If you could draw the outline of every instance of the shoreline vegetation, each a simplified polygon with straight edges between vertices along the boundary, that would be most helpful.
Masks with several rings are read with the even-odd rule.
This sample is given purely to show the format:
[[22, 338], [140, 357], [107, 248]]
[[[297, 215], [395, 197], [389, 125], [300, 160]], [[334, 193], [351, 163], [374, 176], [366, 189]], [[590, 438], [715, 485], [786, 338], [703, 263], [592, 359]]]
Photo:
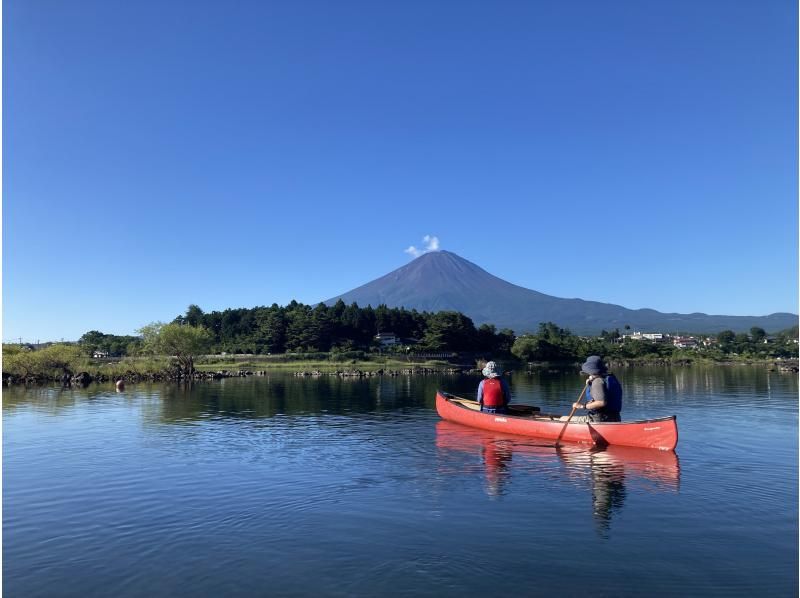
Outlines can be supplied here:
[[141, 327], [138, 336], [118, 336], [90, 330], [74, 343], [46, 344], [3, 344], [2, 376], [4, 384], [61, 382], [64, 386], [96, 382], [189, 381], [262, 374], [272, 370], [291, 370], [300, 375], [334, 374], [344, 377], [438, 373], [476, 373], [487, 359], [502, 362], [507, 370], [524, 370], [540, 367], [576, 367], [589, 355], [601, 355], [613, 368], [653, 365], [684, 367], [696, 364], [759, 364], [776, 371], [798, 372], [798, 326], [771, 334], [754, 326], [748, 333], [725, 330], [712, 335], [672, 336], [659, 334], [622, 334], [618, 328], [592, 337], [579, 336], [551, 322], [540, 323], [536, 332], [517, 335], [512, 331], [486, 324], [476, 327], [466, 315], [450, 311], [431, 313], [383, 306], [361, 308], [356, 304], [307, 306], [293, 301], [288, 305], [205, 313], [196, 304], [169, 323], [155, 322]]
[[[121, 380], [125, 383], [156, 382], [200, 382], [235, 377], [264, 376], [274, 372], [287, 372], [299, 377], [316, 376], [337, 376], [341, 378], [361, 378], [440, 374], [465, 375], [478, 375], [485, 360], [471, 355], [453, 355], [448, 359], [427, 359], [399, 358], [383, 355], [366, 355], [359, 358], [343, 359], [337, 353], [326, 357], [316, 352], [311, 356], [300, 354], [265, 356], [246, 354], [226, 356], [215, 355], [197, 356], [192, 373], [186, 373], [176, 359], [171, 357], [127, 357], [116, 359], [93, 359], [82, 356], [56, 364], [43, 362], [28, 369], [24, 374], [3, 372], [3, 384], [7, 386], [18, 384], [39, 385], [57, 383], [67, 386], [86, 386], [92, 383], [114, 383]], [[754, 365], [773, 371], [795, 373], [799, 371], [797, 358], [752, 358], [738, 357], [726, 360], [717, 360], [702, 358], [661, 358], [651, 357], [635, 359], [608, 359], [609, 367], [617, 370], [635, 367], [659, 366], [673, 367]], [[505, 358], [502, 362], [507, 373], [560, 369], [577, 370], [582, 360], [539, 361], [529, 362]]]

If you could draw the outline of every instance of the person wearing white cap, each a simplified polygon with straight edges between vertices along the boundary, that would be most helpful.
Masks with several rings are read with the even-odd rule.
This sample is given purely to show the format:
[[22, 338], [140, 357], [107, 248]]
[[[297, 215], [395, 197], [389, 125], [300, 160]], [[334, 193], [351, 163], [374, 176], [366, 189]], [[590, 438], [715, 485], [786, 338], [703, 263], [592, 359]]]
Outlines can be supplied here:
[[477, 400], [481, 407], [481, 411], [492, 413], [506, 413], [507, 407], [510, 401], [511, 397], [510, 389], [506, 381], [502, 377], [502, 372], [494, 361], [488, 361], [482, 371], [484, 378], [479, 384], [477, 392]]

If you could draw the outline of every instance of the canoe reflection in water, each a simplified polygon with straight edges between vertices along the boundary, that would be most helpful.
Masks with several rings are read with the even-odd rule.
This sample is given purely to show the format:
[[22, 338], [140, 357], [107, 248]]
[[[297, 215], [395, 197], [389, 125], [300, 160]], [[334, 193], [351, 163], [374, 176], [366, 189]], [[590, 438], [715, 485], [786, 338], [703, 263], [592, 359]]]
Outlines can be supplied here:
[[494, 499], [508, 493], [512, 470], [512, 458], [514, 454], [526, 457], [515, 469], [525, 475], [551, 474], [555, 470], [563, 468], [568, 479], [579, 486], [588, 485], [591, 491], [594, 518], [600, 533], [608, 531], [613, 514], [620, 511], [624, 503], [628, 484], [658, 492], [678, 492], [680, 483], [680, 467], [676, 452], [611, 445], [603, 447], [567, 443], [557, 446], [551, 441], [479, 430], [444, 420], [436, 423], [436, 445], [438, 449], [457, 451], [481, 456], [485, 473], [486, 493]]

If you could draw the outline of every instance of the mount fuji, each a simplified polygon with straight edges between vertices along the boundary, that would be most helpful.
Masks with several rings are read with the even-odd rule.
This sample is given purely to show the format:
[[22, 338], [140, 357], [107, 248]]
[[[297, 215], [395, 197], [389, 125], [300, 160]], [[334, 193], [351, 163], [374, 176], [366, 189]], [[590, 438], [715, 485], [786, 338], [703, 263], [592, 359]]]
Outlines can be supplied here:
[[576, 298], [559, 298], [515, 285], [492, 275], [475, 264], [451, 252], [442, 250], [423, 254], [406, 265], [363, 285], [325, 301], [329, 306], [341, 299], [348, 304], [355, 302], [362, 307], [384, 305], [433, 312], [447, 310], [459, 311], [470, 317], [476, 326], [484, 323], [493, 324], [499, 329], [510, 328], [518, 334], [537, 331], [540, 322], [552, 322], [577, 334], [597, 334], [602, 330], [622, 329], [627, 325], [634, 330], [671, 333], [714, 333], [726, 330], [745, 332], [755, 325], [773, 333], [798, 324], [798, 316], [790, 313], [776, 313], [764, 316], [748, 316], [665, 313], [650, 309], [630, 309], [617, 305]]

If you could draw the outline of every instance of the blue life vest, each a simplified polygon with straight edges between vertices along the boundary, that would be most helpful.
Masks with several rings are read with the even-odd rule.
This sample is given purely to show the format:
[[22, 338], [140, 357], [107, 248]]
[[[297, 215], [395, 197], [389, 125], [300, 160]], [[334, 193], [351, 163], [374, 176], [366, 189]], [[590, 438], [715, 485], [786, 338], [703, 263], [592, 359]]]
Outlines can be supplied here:
[[[587, 411], [590, 416], [599, 416], [597, 421], [619, 421], [619, 415], [622, 405], [622, 386], [613, 374], [602, 377], [606, 392], [605, 401], [605, 406], [601, 408]], [[591, 396], [591, 385], [588, 385], [586, 391], [587, 403], [593, 400]]]

